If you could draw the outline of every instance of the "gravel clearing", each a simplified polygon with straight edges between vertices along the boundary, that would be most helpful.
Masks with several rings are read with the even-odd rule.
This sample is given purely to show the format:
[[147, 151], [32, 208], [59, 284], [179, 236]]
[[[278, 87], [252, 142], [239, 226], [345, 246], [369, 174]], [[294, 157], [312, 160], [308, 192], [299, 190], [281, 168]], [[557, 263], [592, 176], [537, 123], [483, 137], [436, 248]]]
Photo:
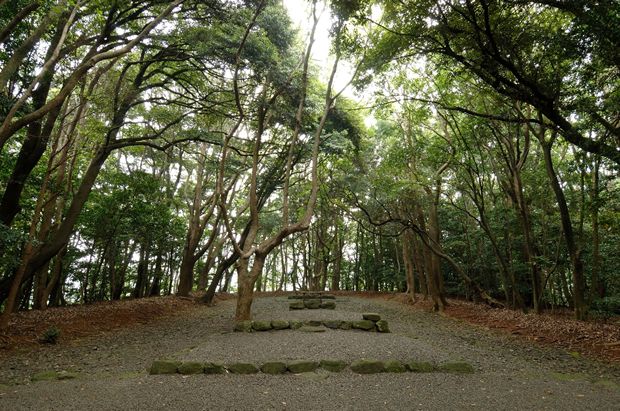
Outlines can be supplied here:
[[[331, 410], [423, 409], [616, 410], [620, 401], [620, 367], [574, 357], [561, 350], [534, 345], [511, 336], [479, 328], [432, 313], [417, 311], [393, 301], [337, 296], [335, 310], [311, 310], [289, 311], [287, 297], [256, 298], [253, 308], [255, 320], [361, 320], [363, 312], [377, 312], [389, 323], [392, 334], [359, 331], [327, 330], [318, 334], [291, 330], [244, 333], [232, 332], [234, 301], [222, 301], [215, 308], [202, 306], [178, 316], [74, 342], [71, 346], [50, 346], [0, 359], [0, 410], [169, 409], [223, 409], [246, 410], [278, 409]], [[347, 369], [339, 373], [319, 372], [296, 375], [180, 375], [148, 376], [145, 371], [153, 361], [162, 357], [189, 361], [246, 362], [335, 359], [350, 361], [362, 358], [431, 361], [435, 362], [466, 361], [476, 369], [474, 374], [418, 373], [358, 375]], [[30, 382], [30, 377], [38, 371], [63, 370], [78, 373], [76, 380]]]

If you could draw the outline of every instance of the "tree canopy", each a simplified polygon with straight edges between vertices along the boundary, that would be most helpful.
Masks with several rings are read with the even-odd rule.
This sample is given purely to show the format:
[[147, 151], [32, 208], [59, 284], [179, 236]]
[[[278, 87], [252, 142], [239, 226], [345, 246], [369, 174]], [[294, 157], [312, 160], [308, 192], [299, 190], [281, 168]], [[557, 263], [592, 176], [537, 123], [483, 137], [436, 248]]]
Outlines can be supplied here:
[[[620, 162], [620, 7], [615, 1], [492, 0], [400, 1], [308, 1], [304, 26], [296, 27], [284, 2], [270, 0], [62, 2], [22, 1], [0, 2], [0, 298], [3, 328], [13, 311], [106, 300], [197, 292], [209, 304], [217, 291], [238, 291], [237, 318], [249, 319], [254, 290], [340, 289], [407, 292], [413, 301], [429, 297], [440, 311], [452, 295], [539, 313], [548, 308], [570, 307], [578, 318], [619, 313], [620, 185], [617, 178]], [[318, 31], [319, 19], [329, 20], [329, 46]], [[315, 61], [316, 50], [330, 47], [328, 63]]]

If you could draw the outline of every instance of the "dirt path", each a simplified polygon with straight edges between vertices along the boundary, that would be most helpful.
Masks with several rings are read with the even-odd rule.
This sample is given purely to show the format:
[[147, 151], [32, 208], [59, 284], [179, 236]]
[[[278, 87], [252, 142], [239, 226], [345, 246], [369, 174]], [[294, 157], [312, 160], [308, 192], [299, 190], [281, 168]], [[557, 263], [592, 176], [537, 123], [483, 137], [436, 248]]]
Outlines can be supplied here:
[[[43, 409], [252, 409], [513, 409], [612, 410], [620, 403], [620, 367], [575, 357], [566, 351], [536, 346], [509, 336], [422, 311], [413, 311], [398, 302], [338, 296], [336, 310], [288, 311], [286, 297], [257, 298], [254, 307], [255, 319], [359, 319], [362, 312], [378, 312], [389, 322], [392, 333], [384, 334], [356, 331], [330, 330], [320, 333], [304, 333], [289, 330], [247, 334], [231, 332], [234, 301], [224, 301], [213, 307], [196, 306], [179, 315], [75, 341], [69, 346], [50, 346], [0, 359], [0, 410]], [[348, 370], [338, 373], [321, 372], [295, 375], [270, 376], [264, 374], [244, 375], [148, 376], [145, 371], [152, 361], [160, 358], [224, 362], [245, 360], [259, 363], [270, 360], [313, 359], [343, 359], [349, 361], [360, 358], [430, 361], [436, 362], [465, 361], [475, 368], [474, 374], [418, 373], [360, 375]], [[49, 370], [63, 370], [76, 373], [79, 377], [71, 380], [30, 382], [30, 377], [36, 373]]]

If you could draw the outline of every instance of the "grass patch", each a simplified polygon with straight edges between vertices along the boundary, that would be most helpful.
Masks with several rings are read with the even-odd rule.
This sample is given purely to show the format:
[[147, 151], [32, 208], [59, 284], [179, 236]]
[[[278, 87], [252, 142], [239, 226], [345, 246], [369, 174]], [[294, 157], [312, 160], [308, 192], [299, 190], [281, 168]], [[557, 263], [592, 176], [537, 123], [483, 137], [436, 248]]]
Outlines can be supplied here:
[[42, 381], [50, 381], [57, 380], [59, 375], [60, 374], [56, 371], [51, 370], [49, 371], [44, 371], [36, 373], [31, 377], [31, 381], [35, 382]]

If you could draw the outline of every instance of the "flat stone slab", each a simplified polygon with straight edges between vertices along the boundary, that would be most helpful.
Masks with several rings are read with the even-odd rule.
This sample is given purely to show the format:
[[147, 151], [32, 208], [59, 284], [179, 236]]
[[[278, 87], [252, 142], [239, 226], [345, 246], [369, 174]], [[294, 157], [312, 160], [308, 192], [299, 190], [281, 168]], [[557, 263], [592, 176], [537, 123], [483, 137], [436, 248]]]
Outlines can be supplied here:
[[345, 361], [339, 360], [321, 360], [320, 363], [320, 368], [324, 369], [331, 372], [339, 372], [345, 369], [348, 365], [349, 364]]
[[254, 374], [259, 372], [258, 368], [255, 364], [249, 363], [231, 363], [226, 366], [227, 370], [234, 374]]
[[344, 330], [351, 330], [352, 328], [352, 322], [350, 321], [342, 321], [339, 327], [339, 329]]
[[310, 309], [320, 309], [321, 307], [321, 300], [317, 299], [306, 299], [308, 300], [304, 300], [303, 305], [304, 303], [305, 308]]
[[271, 321], [253, 321], [252, 324], [252, 328], [257, 331], [267, 331], [272, 329], [272, 325]]
[[305, 325], [298, 329], [298, 331], [309, 333], [322, 333], [326, 332], [326, 329], [324, 327], [320, 326], [315, 326]]
[[300, 320], [291, 320], [290, 322], [289, 320], [290, 327], [291, 329], [296, 330], [304, 326], [304, 322]]
[[[323, 374], [342, 371], [349, 366], [352, 372], [360, 374], [371, 374], [387, 372], [391, 373], [418, 372], [444, 372], [462, 374], [469, 374], [474, 372], [474, 368], [467, 362], [448, 362], [438, 366], [428, 362], [419, 362], [412, 360], [404, 363], [397, 360], [389, 360], [385, 361], [364, 359], [358, 359], [349, 364], [345, 360], [325, 359], [319, 361], [311, 360], [277, 361], [266, 361], [259, 367], [250, 362], [234, 362], [224, 366], [209, 362], [203, 363], [194, 361], [180, 362], [165, 360], [154, 361], [150, 369], [150, 374], [180, 374], [184, 375], [209, 374], [223, 374], [227, 371], [233, 374], [255, 374], [259, 372], [271, 375], [284, 374], [288, 372], [295, 374], [312, 373], [320, 369]], [[45, 371], [36, 374], [30, 379], [34, 382], [41, 381], [59, 380], [77, 378], [75, 374], [64, 371]]]
[[375, 328], [375, 324], [373, 321], [367, 320], [360, 320], [356, 321], [352, 321], [351, 324], [352, 328], [357, 329], [359, 329], [367, 331], [374, 330]]
[[153, 362], [149, 370], [149, 374], [153, 375], [166, 374], [173, 374], [177, 373], [178, 368], [181, 363], [180, 361], [158, 360]]
[[325, 327], [332, 329], [339, 329], [343, 321], [339, 320], [326, 320], [322, 322]]
[[408, 370], [407, 369], [403, 363], [399, 361], [395, 360], [389, 360], [384, 362], [385, 370], [386, 372], [399, 373], [405, 372]]
[[381, 320], [381, 318], [380, 314], [376, 313], [363, 313], [362, 316], [364, 320], [368, 320], [376, 322], [380, 320]]
[[298, 373], [313, 372], [319, 367], [319, 363], [315, 361], [299, 360], [295, 361], [290, 361], [287, 365], [288, 370], [293, 373]]
[[383, 333], [389, 333], [391, 332], [389, 328], [388, 322], [385, 320], [380, 320], [375, 323], [378, 332]]
[[414, 360], [411, 360], [407, 362], [406, 361], [405, 365], [408, 371], [413, 372], [431, 372], [435, 371], [436, 367], [433, 363], [429, 362], [422, 362]]
[[290, 303], [289, 304], [289, 310], [301, 310], [305, 309], [305, 306], [303, 301], [295, 301]]
[[286, 329], [290, 328], [290, 324], [289, 321], [283, 320], [272, 320], [271, 323], [272, 328], [275, 330], [279, 330]]
[[225, 367], [221, 364], [208, 362], [204, 364], [203, 372], [206, 374], [223, 374], [227, 373]]
[[204, 366], [202, 363], [196, 362], [184, 362], [178, 366], [178, 373], [186, 375], [197, 374], [202, 374], [204, 371]]
[[336, 305], [334, 301], [324, 301], [320, 304], [320, 308], [323, 309], [335, 309], [336, 307]]
[[287, 296], [288, 299], [295, 300], [316, 299], [328, 299], [333, 300], [336, 298], [335, 295], [331, 294], [327, 294], [319, 292], [311, 293], [313, 292], [309, 292], [307, 293], [291, 295]]
[[245, 321], [240, 321], [236, 323], [234, 327], [234, 331], [239, 332], [251, 332], [252, 330], [252, 321], [250, 320], [243, 320]]
[[385, 365], [382, 361], [361, 359], [363, 360], [358, 360], [352, 363], [350, 367], [353, 372], [361, 374], [372, 374], [385, 372]]
[[287, 364], [284, 362], [273, 361], [275, 362], [268, 362], [264, 363], [260, 368], [260, 371], [267, 374], [275, 375], [279, 374], [283, 374], [287, 372]]

